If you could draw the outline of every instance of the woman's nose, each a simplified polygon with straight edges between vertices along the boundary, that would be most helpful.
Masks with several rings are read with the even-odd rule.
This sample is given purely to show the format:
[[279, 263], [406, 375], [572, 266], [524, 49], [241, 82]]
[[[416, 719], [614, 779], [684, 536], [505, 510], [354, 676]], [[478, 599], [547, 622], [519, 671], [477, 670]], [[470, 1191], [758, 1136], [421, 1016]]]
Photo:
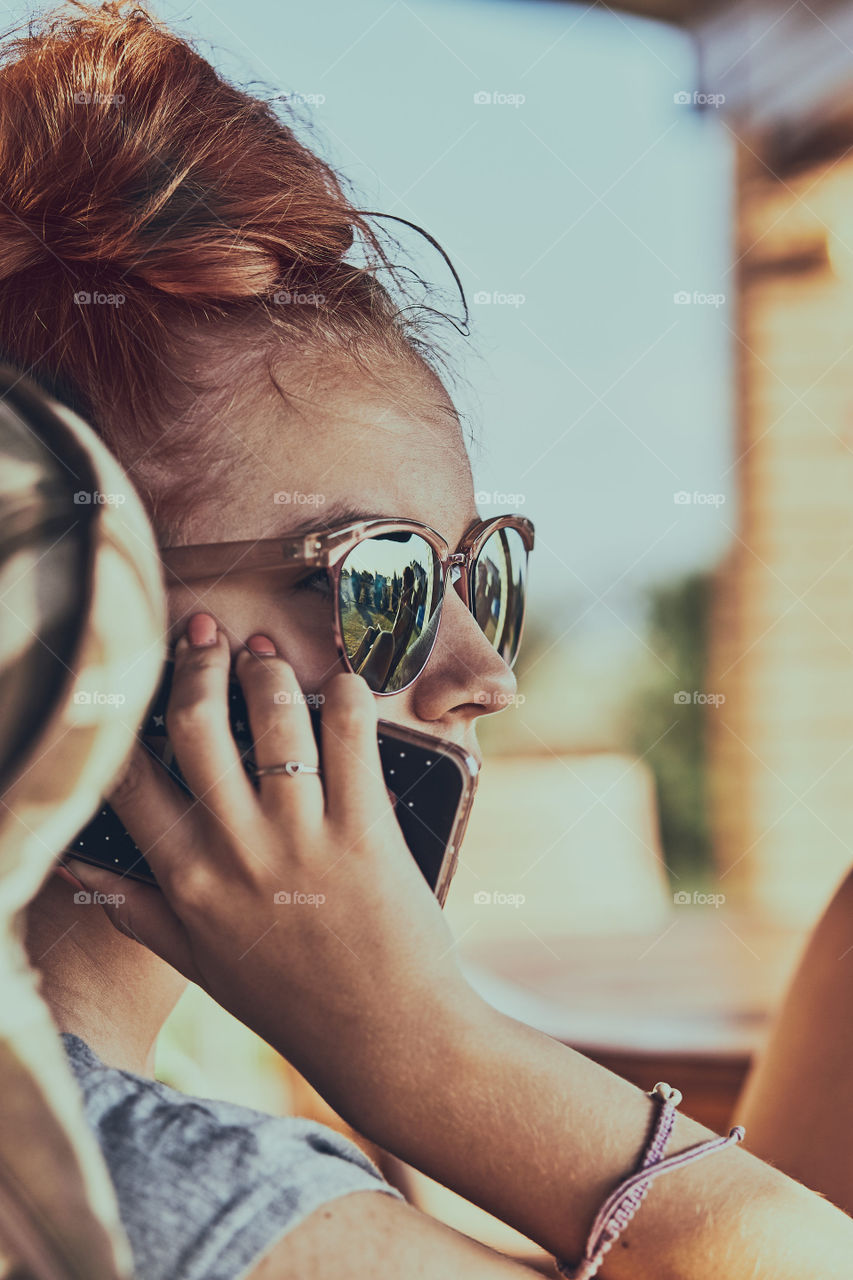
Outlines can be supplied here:
[[517, 681], [513, 672], [487, 639], [470, 611], [456, 592], [451, 590], [446, 595], [440, 624], [434, 648], [426, 668], [413, 687], [413, 701], [418, 717], [426, 721], [439, 720], [450, 711], [464, 709], [472, 716], [503, 710], [514, 702], [517, 689]]

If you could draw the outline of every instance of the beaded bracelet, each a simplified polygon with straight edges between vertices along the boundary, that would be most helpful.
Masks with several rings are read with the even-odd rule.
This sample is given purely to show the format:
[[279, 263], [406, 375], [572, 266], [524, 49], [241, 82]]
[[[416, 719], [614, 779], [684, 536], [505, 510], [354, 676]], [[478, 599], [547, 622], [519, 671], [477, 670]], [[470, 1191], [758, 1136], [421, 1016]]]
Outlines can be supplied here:
[[742, 1140], [746, 1133], [742, 1126], [734, 1126], [727, 1137], [716, 1137], [664, 1160], [663, 1153], [675, 1122], [676, 1108], [682, 1100], [682, 1093], [663, 1082], [658, 1082], [649, 1095], [659, 1106], [653, 1118], [650, 1134], [635, 1172], [624, 1179], [602, 1205], [590, 1231], [582, 1261], [576, 1265], [557, 1259], [556, 1266], [559, 1273], [568, 1280], [591, 1280], [598, 1273], [607, 1252], [636, 1213], [654, 1178], [673, 1169], [678, 1168]]

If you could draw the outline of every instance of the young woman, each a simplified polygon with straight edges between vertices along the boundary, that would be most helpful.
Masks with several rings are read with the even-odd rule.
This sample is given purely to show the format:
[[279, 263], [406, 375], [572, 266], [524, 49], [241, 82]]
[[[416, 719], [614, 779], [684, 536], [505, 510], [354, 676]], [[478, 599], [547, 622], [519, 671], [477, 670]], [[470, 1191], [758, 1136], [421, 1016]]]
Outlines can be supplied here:
[[[283, 1280], [339, 1276], [520, 1277], [528, 1271], [408, 1207], [352, 1145], [314, 1124], [186, 1098], [150, 1079], [155, 1037], [188, 978], [198, 983], [296, 1065], [357, 1130], [568, 1260], [579, 1260], [600, 1202], [635, 1166], [657, 1103], [604, 1068], [489, 1008], [463, 981], [445, 919], [405, 846], [382, 782], [376, 740], [377, 698], [367, 680], [347, 669], [335, 644], [327, 576], [307, 561], [294, 567], [179, 576], [168, 587], [176, 668], [166, 724], [197, 803], [189, 805], [143, 755], [135, 755], [110, 800], [149, 859], [162, 889], [122, 881], [126, 902], [109, 914], [74, 903], [75, 886], [114, 890], [115, 877], [75, 862], [44, 888], [29, 915], [29, 943], [112, 1175], [141, 1280]], [[187, 45], [140, 10], [76, 8], [6, 45], [0, 80], [0, 345], [5, 355], [79, 410], [113, 448], [142, 495], [164, 549], [330, 533], [371, 517], [419, 523], [439, 532], [451, 554], [479, 524], [462, 432], [425, 333], [380, 283], [381, 246], [332, 173], [266, 106], [228, 85]], [[660, 1178], [600, 1272], [613, 1280], [849, 1278], [853, 1225], [839, 1207], [733, 1144]], [[383, 681], [405, 646], [408, 667], [380, 714], [476, 750], [475, 720], [513, 694], [514, 674], [465, 600], [465, 579], [449, 571], [435, 644], [422, 663], [414, 570], [397, 584], [404, 621], [382, 661]], [[846, 1205], [852, 1189], [836, 1155], [851, 1145], [850, 1091], [837, 1058], [807, 1095], [797, 1071], [807, 1060], [790, 1034], [787, 1086], [762, 1113], [761, 1149], [796, 1172], [795, 1113], [779, 1128], [793, 1089], [810, 1126], [828, 1142], [810, 1169], [812, 1184]], [[225, 691], [230, 668], [244, 686], [260, 766], [319, 759], [302, 693], [322, 693], [323, 773], [265, 774], [257, 794], [245, 777], [228, 730]], [[713, 1135], [678, 1115], [667, 1151], [680, 1153]], [[282, 908], [280, 890], [323, 893], [323, 909]], [[850, 887], [834, 910], [850, 919]], [[377, 611], [360, 582], [358, 605]], [[832, 994], [850, 1004], [850, 981]], [[833, 1029], [812, 1027], [825, 1045]]]

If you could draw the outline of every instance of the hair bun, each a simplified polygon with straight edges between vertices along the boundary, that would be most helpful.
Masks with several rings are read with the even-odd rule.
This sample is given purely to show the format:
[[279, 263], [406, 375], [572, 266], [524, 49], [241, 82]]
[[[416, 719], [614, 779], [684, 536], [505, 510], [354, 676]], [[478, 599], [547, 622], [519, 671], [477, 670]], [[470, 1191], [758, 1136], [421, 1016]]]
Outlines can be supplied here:
[[[331, 167], [300, 142], [270, 106], [231, 86], [186, 42], [139, 9], [112, 2], [96, 7], [72, 0], [72, 5], [0, 41], [0, 357], [31, 375], [90, 422], [126, 468], [145, 500], [160, 536], [172, 540], [186, 517], [189, 482], [193, 504], [234, 483], [239, 439], [229, 425], [228, 410], [238, 391], [286, 394], [275, 373], [278, 362], [314, 343], [358, 361], [365, 350], [420, 361], [426, 348], [415, 335], [411, 315], [377, 277], [390, 260], [367, 215], [355, 209]], [[283, 306], [290, 296], [304, 294], [318, 305]], [[359, 263], [345, 258], [358, 235]]]
[[44, 27], [6, 45], [0, 75], [0, 280], [41, 263], [88, 267], [94, 283], [122, 279], [128, 287], [135, 281], [188, 300], [236, 300], [266, 294], [298, 268], [321, 268], [340, 261], [354, 240], [354, 214], [330, 168], [305, 148], [267, 106], [223, 81], [189, 44], [163, 29], [139, 8], [123, 14], [121, 3], [80, 9], [81, 17], [48, 20]]

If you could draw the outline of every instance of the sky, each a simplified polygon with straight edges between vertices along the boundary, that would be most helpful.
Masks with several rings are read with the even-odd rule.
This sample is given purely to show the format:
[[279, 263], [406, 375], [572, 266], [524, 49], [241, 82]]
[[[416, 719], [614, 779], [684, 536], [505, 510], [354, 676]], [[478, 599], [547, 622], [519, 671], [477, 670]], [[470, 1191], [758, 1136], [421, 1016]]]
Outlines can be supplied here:
[[[315, 146], [349, 177], [365, 207], [399, 215], [425, 227], [449, 252], [471, 302], [472, 339], [454, 344], [453, 355], [469, 383], [456, 398], [476, 432], [475, 481], [483, 514], [516, 508], [536, 522], [538, 540], [531, 580], [533, 606], [543, 608], [557, 596], [576, 610], [606, 595], [609, 607], [627, 611], [643, 587], [713, 563], [725, 548], [733, 524], [730, 287], [731, 146], [717, 110], [695, 108], [696, 54], [687, 36], [671, 28], [600, 8], [531, 0], [259, 0], [162, 0], [156, 13], [194, 39], [220, 70], [260, 93], [297, 95]], [[426, 276], [453, 289], [442, 260], [409, 233], [403, 241]]]

